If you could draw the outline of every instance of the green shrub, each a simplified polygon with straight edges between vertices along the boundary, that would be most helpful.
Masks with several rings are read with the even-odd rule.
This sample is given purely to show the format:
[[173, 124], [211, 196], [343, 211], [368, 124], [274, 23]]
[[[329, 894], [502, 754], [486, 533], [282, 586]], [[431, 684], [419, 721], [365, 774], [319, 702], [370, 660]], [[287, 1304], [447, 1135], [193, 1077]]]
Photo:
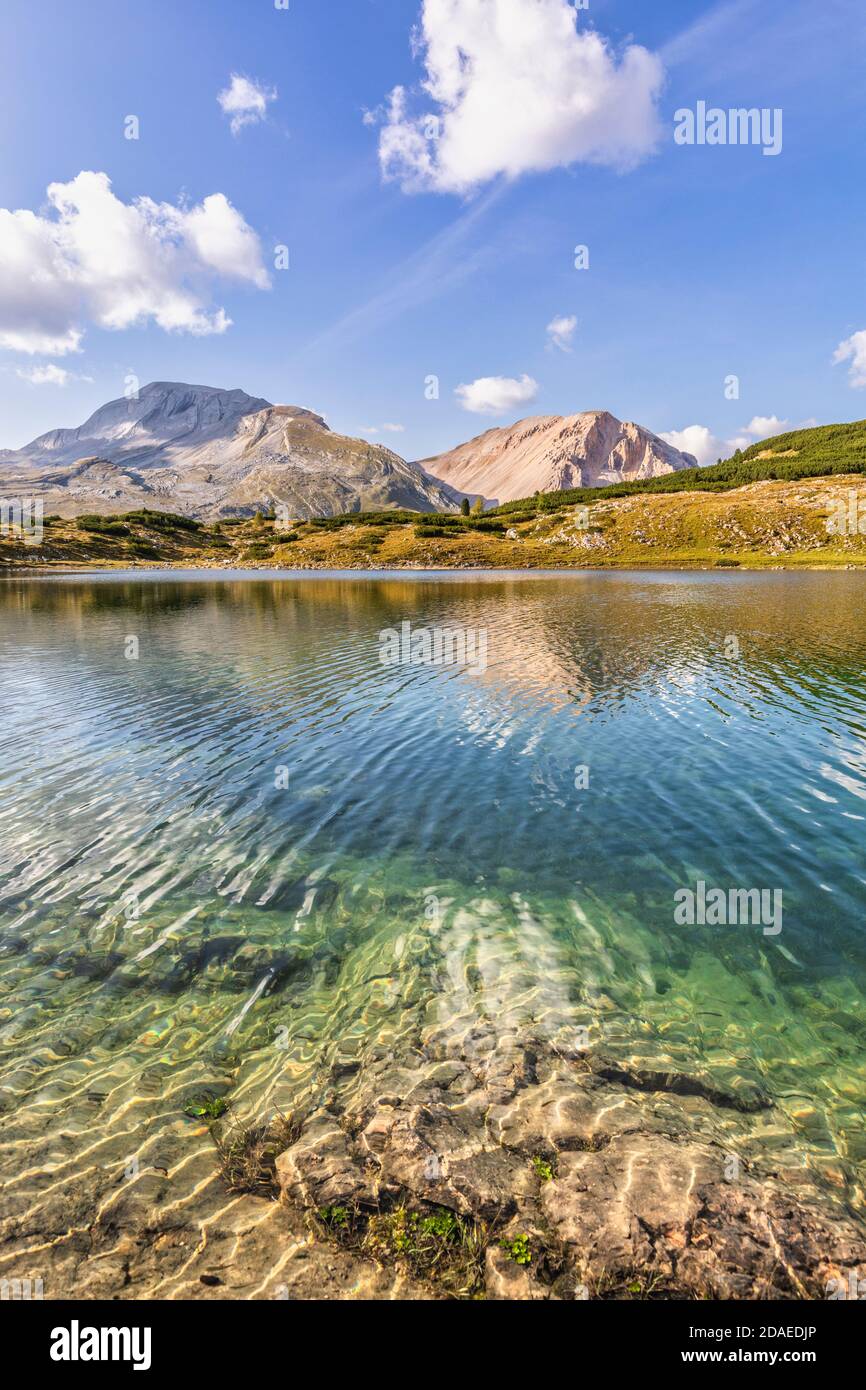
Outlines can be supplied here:
[[195, 532], [202, 529], [202, 524], [192, 518], [171, 513], [146, 509], [142, 509], [126, 513], [123, 519], [135, 523], [165, 532], [179, 530], [190, 532]]
[[108, 536], [127, 536], [131, 535], [129, 527], [112, 518], [98, 515], [87, 514], [76, 518], [76, 524], [79, 529], [94, 534], [100, 534]]

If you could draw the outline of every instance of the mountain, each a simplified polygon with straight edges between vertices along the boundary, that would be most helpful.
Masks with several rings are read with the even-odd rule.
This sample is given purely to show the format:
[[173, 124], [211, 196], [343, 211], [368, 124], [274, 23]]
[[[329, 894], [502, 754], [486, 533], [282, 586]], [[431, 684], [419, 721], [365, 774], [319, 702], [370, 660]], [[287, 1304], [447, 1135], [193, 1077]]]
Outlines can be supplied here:
[[158, 381], [143, 388], [135, 399], [121, 398], [101, 407], [78, 428], [51, 430], [20, 450], [0, 450], [0, 483], [5, 494], [42, 497], [46, 514], [108, 513], [143, 507], [172, 511], [202, 519], [244, 515], [282, 505], [291, 517], [330, 516], [354, 511], [402, 508], [427, 512], [455, 510], [454, 497], [420, 469], [384, 447], [332, 433], [321, 416], [300, 407], [276, 405], [243, 391]]
[[531, 416], [508, 427], [491, 429], [446, 453], [419, 461], [419, 466], [430, 476], [461, 493], [475, 493], [500, 503], [533, 494], [584, 486], [596, 486], [657, 477], [697, 465], [695, 457], [677, 450], [646, 429], [632, 423], [623, 423], [606, 411], [590, 411], [568, 416]]

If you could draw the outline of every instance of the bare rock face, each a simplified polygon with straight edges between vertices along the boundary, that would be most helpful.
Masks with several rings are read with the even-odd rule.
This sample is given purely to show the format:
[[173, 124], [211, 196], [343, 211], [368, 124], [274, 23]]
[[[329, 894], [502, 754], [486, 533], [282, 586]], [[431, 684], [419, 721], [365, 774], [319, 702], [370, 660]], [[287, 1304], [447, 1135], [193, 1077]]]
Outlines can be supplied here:
[[680, 451], [639, 425], [621, 422], [608, 412], [591, 411], [569, 416], [542, 416], [526, 418], [509, 427], [492, 429], [447, 453], [420, 461], [423, 470], [459, 493], [478, 494], [499, 503], [543, 492], [654, 478], [698, 465], [694, 456]]
[[41, 496], [46, 514], [113, 513], [144, 506], [205, 519], [253, 514], [259, 509], [285, 507], [290, 517], [304, 518], [364, 510], [403, 508], [425, 512], [455, 510], [454, 497], [416, 467], [386, 448], [332, 433], [321, 416], [300, 407], [274, 405], [240, 391], [171, 383], [151, 383], [133, 399], [121, 398], [100, 408], [79, 428], [50, 431], [19, 451], [0, 451], [0, 486], [7, 495]]

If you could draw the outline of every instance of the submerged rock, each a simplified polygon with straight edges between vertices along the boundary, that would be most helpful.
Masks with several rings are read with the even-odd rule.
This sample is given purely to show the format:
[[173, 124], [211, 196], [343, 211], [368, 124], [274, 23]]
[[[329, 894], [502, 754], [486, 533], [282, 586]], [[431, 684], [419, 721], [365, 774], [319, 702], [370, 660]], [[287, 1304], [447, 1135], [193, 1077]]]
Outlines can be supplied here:
[[794, 1299], [826, 1296], [827, 1284], [866, 1263], [866, 1229], [843, 1204], [813, 1182], [793, 1196], [773, 1172], [738, 1160], [734, 1148], [749, 1146], [750, 1104], [684, 1084], [653, 1092], [646, 1080], [636, 1089], [630, 1076], [607, 1080], [580, 1060], [568, 1063], [534, 1039], [530, 1066], [525, 1051], [513, 1056], [509, 1072], [477, 1062], [468, 1068], [476, 1085], [467, 1092], [453, 1084], [466, 1078], [459, 1066], [423, 1061], [396, 1094], [392, 1083], [383, 1097], [374, 1066], [344, 1114], [313, 1119], [297, 1142], [276, 1160], [283, 1200], [295, 1209], [338, 1203], [366, 1208], [400, 1200], [426, 1208], [441, 1206], [485, 1223], [492, 1232], [529, 1232], [530, 1265], [522, 1270], [492, 1241], [486, 1265], [486, 1292], [493, 1298], [610, 1297], [640, 1290], [643, 1296]]

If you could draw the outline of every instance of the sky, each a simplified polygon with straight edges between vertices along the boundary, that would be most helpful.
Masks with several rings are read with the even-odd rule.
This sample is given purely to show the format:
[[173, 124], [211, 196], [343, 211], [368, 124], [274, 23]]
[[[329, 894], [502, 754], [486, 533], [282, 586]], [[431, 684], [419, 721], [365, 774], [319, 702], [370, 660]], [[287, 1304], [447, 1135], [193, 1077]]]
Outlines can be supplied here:
[[[417, 460], [524, 416], [604, 409], [660, 433], [706, 462], [783, 428], [866, 417], [866, 190], [864, 186], [866, 9], [861, 0], [604, 0], [205, 0], [3, 0], [0, 28], [0, 447], [19, 447], [46, 429], [76, 425], [135, 381], [174, 380], [231, 388], [320, 412], [334, 430], [367, 437]], [[754, 108], [767, 114], [763, 143], [697, 143], [700, 102], [710, 111]]]

